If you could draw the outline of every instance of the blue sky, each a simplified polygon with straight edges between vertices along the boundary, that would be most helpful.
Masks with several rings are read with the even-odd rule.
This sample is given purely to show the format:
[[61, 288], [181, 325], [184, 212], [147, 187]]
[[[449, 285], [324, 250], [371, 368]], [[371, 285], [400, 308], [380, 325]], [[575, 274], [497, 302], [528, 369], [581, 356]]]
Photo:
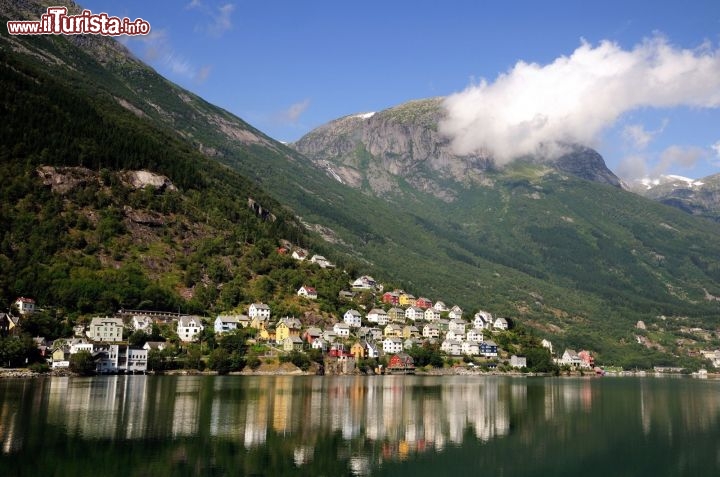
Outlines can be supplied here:
[[[650, 86], [637, 81], [650, 70], [634, 67], [617, 77], [617, 83], [628, 82], [626, 91], [611, 81], [585, 83], [573, 111], [551, 111], [530, 111], [560, 128], [570, 125], [571, 139], [585, 140], [602, 153], [611, 169], [626, 177], [674, 173], [697, 178], [720, 171], [720, 101], [713, 93], [712, 73], [720, 62], [720, 1], [619, 1], [589, 2], [567, 1], [373, 1], [299, 1], [187, 0], [183, 2], [84, 0], [81, 5], [94, 11], [150, 21], [152, 35], [123, 41], [138, 56], [175, 83], [232, 112], [277, 139], [290, 142], [331, 119], [357, 112], [378, 111], [412, 99], [476, 92], [482, 104], [504, 105], [503, 100], [517, 94], [518, 61], [536, 65], [540, 83], [526, 87], [542, 96], [555, 83], [560, 90], [574, 87], [565, 83], [588, 57], [605, 71], [612, 70], [614, 60], [628, 55], [643, 56], [646, 63], [654, 63], [666, 48], [674, 52], [672, 67], [689, 54], [697, 65], [706, 65], [709, 82], [700, 78], [692, 91], [680, 91], [677, 101], [666, 102], [661, 95], [645, 94]], [[448, 125], [448, 131], [487, 127], [481, 105], [469, 123], [456, 122]], [[472, 102], [459, 94], [456, 102], [458, 117], [465, 117]], [[682, 71], [670, 80], [683, 85], [694, 73], [692, 64], [690, 71]], [[462, 147], [478, 147], [475, 135], [457, 140]], [[607, 108], [616, 95], [624, 98], [615, 108]], [[583, 130], [583, 126], [596, 120], [595, 110], [603, 112], [597, 123]], [[503, 73], [514, 88], [497, 79]], [[601, 55], [604, 43], [610, 50]], [[633, 90], [640, 99], [633, 101]]]

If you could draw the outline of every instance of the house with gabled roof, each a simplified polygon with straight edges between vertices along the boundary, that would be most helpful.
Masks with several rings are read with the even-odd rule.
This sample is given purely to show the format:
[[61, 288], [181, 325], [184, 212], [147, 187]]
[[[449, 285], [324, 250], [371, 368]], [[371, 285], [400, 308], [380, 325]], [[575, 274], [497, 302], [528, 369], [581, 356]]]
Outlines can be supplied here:
[[481, 310], [474, 314], [473, 327], [479, 329], [490, 329], [494, 321], [491, 313]]
[[124, 324], [122, 318], [106, 317], [96, 317], [92, 319], [87, 332], [87, 336], [94, 341], [107, 342], [119, 342], [123, 340], [123, 334]]
[[405, 311], [405, 319], [413, 321], [424, 320], [424, 314], [423, 310], [418, 307], [414, 306], [409, 306]]
[[399, 323], [404, 323], [405, 319], [405, 311], [401, 308], [397, 307], [393, 307], [388, 310], [387, 314], [389, 321]]
[[432, 301], [427, 298], [423, 297], [418, 297], [415, 302], [415, 306], [424, 310], [432, 307]]
[[133, 315], [131, 322], [132, 324], [132, 328], [136, 331], [141, 331], [151, 335], [152, 329], [153, 322], [152, 318], [146, 315]]
[[408, 325], [404, 327], [403, 328], [403, 335], [402, 333], [403, 338], [416, 338], [420, 336], [420, 332], [418, 328], [416, 326], [412, 325]]
[[355, 342], [350, 348], [350, 354], [354, 356], [356, 360], [363, 359], [365, 356], [365, 348], [363, 344], [359, 342]]
[[468, 331], [466, 335], [466, 340], [469, 341], [478, 343], [483, 341], [484, 339], [483, 331], [482, 330], [477, 328], [473, 328]]
[[428, 322], [436, 321], [440, 320], [441, 314], [440, 316], [440, 311], [439, 311], [432, 307], [426, 309], [424, 313], [424, 317], [425, 321], [430, 321]]
[[434, 309], [440, 312], [444, 312], [449, 310], [443, 301], [436, 301], [434, 305], [433, 306]]
[[364, 275], [355, 280], [351, 282], [351, 286], [353, 290], [360, 290], [358, 291], [367, 290], [374, 290], [376, 286], [376, 281], [370, 276]]
[[449, 321], [448, 328], [449, 331], [452, 331], [458, 334], [464, 335], [466, 328], [466, 322], [460, 319], [456, 318]]
[[422, 333], [423, 337], [428, 338], [439, 338], [440, 334], [440, 330], [438, 326], [434, 324], [427, 324], [423, 327], [423, 331]]
[[343, 321], [347, 324], [352, 328], [360, 328], [362, 325], [362, 317], [359, 311], [353, 309], [349, 309], [343, 316]]
[[239, 329], [242, 326], [240, 318], [241, 315], [218, 315], [214, 322], [214, 332], [217, 334], [225, 333]]
[[399, 305], [407, 307], [408, 306], [414, 306], [416, 301], [416, 297], [413, 295], [409, 293], [401, 293], [399, 297]]
[[382, 341], [383, 347], [383, 352], [387, 354], [388, 353], [400, 353], [403, 349], [403, 340], [398, 337], [392, 337], [388, 336]]
[[327, 351], [329, 346], [328, 342], [321, 338], [316, 338], [318, 339], [313, 340], [311, 344], [311, 348], [317, 350], [323, 351], [323, 352]]
[[287, 352], [294, 351], [302, 351], [304, 343], [303, 343], [302, 339], [297, 336], [287, 336], [282, 342], [283, 350]]
[[181, 341], [186, 342], [194, 341], [204, 328], [200, 317], [196, 316], [190, 316], [186, 315], [180, 317], [177, 324], [177, 334]]
[[311, 344], [317, 339], [321, 338], [322, 336], [322, 331], [320, 328], [316, 327], [311, 327], [307, 329], [303, 335], [306, 342]]
[[346, 338], [350, 336], [350, 325], [344, 322], [337, 322], [333, 327], [333, 332], [340, 338]]
[[303, 261], [307, 258], [308, 252], [307, 250], [300, 248], [296, 248], [292, 253], [292, 258], [299, 261]]
[[402, 335], [402, 327], [396, 324], [390, 323], [384, 328], [383, 333], [385, 337], [401, 337]]
[[458, 306], [456, 305], [451, 308], [451, 309], [448, 315], [449, 320], [458, 319], [462, 319], [463, 314], [463, 310]]
[[376, 323], [382, 326], [386, 325], [388, 321], [388, 314], [383, 309], [379, 308], [373, 308], [367, 315], [367, 319], [369, 322]]
[[461, 354], [469, 356], [476, 356], [480, 355], [480, 346], [478, 342], [466, 341], [461, 342]]
[[21, 315], [31, 314], [35, 312], [36, 308], [36, 303], [34, 299], [30, 298], [22, 297], [18, 297], [14, 303], [18, 310]]
[[413, 358], [404, 352], [400, 352], [390, 357], [388, 361], [388, 365], [387, 369], [389, 373], [394, 374], [414, 374], [415, 370], [415, 367]]
[[508, 321], [504, 318], [500, 318], [500, 317], [495, 320], [493, 324], [493, 328], [497, 330], [507, 330], [509, 326]]
[[398, 305], [399, 303], [400, 292], [396, 290], [395, 291], [391, 291], [385, 292], [382, 296], [382, 302], [388, 304], [394, 305]]
[[313, 300], [318, 298], [317, 297], [317, 292], [315, 288], [313, 287], [303, 285], [298, 289], [297, 294], [298, 296]]
[[275, 327], [275, 341], [279, 344], [284, 343], [285, 339], [289, 337], [299, 337], [301, 328], [302, 328], [300, 321], [296, 318], [284, 317], [278, 321]]
[[480, 351], [481, 355], [488, 357], [498, 357], [498, 347], [495, 342], [491, 340], [487, 340], [479, 343], [480, 347]]
[[381, 351], [378, 347], [375, 342], [367, 341], [367, 339], [364, 343], [367, 358], [379, 358], [380, 356], [380, 351]]
[[441, 351], [445, 352], [448, 356], [460, 356], [462, 353], [462, 343], [457, 340], [451, 340], [445, 339], [441, 344]]
[[250, 318], [262, 317], [266, 319], [269, 319], [271, 315], [271, 311], [269, 306], [264, 303], [254, 303], [250, 305], [248, 314]]
[[323, 256], [319, 255], [316, 254], [311, 257], [310, 262], [313, 263], [317, 264], [319, 267], [324, 268], [334, 268], [335, 266]]

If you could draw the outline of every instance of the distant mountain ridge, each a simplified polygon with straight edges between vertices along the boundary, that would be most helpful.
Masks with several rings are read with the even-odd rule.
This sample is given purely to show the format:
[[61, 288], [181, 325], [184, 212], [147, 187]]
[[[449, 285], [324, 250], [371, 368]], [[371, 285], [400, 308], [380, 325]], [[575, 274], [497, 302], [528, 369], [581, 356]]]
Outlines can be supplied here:
[[647, 180], [636, 181], [631, 185], [630, 189], [638, 194], [677, 208], [693, 215], [720, 221], [720, 173], [698, 179], [694, 179], [673, 175], [664, 175], [654, 180]]
[[[353, 187], [368, 190], [377, 195], [384, 196], [393, 195], [397, 187], [397, 177], [401, 177], [417, 190], [430, 193], [444, 200], [450, 200], [457, 195], [447, 180], [468, 185], [483, 183], [494, 168], [492, 157], [484, 154], [456, 155], [452, 149], [450, 139], [438, 133], [438, 125], [445, 115], [441, 97], [411, 101], [379, 112], [353, 114], [334, 120], [311, 131], [292, 145], [297, 150], [334, 173], [345, 183]], [[588, 180], [620, 187], [620, 181], [606, 166], [601, 156], [594, 150], [576, 145], [567, 145], [567, 152], [552, 160], [526, 159], [548, 165], [556, 170]]]

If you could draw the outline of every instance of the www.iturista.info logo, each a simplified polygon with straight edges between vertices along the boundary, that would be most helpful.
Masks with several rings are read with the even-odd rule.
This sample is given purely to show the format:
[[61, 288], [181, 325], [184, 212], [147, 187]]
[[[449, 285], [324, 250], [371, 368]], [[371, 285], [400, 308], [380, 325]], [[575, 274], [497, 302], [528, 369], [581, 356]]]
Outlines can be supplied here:
[[94, 14], [89, 10], [83, 10], [81, 14], [68, 16], [66, 7], [55, 6], [47, 8], [47, 12], [41, 16], [40, 21], [7, 21], [8, 34], [15, 35], [59, 35], [94, 34], [106, 36], [131, 35], [147, 35], [151, 28], [149, 23], [140, 18], [133, 21], [127, 18], [112, 17], [105, 13]]

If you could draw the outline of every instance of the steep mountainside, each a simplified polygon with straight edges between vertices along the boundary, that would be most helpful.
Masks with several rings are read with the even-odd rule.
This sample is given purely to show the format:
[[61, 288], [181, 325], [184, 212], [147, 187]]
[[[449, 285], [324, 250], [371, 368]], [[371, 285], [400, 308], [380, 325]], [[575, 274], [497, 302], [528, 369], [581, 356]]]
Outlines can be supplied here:
[[[346, 184], [385, 197], [395, 197], [403, 195], [398, 189], [401, 181], [405, 181], [417, 190], [430, 193], [449, 202], [456, 196], [457, 182], [464, 185], [487, 184], [488, 176], [494, 169], [492, 159], [486, 155], [459, 156], [452, 151], [449, 139], [438, 133], [438, 123], [443, 117], [442, 97], [413, 101], [376, 113], [360, 113], [337, 119], [315, 129], [293, 144], [296, 149], [330, 171]], [[572, 145], [567, 153], [548, 163], [552, 168], [589, 180], [619, 186], [619, 180], [605, 165], [604, 161], [594, 150]]]
[[[293, 225], [300, 220], [328, 241], [321, 252], [340, 258], [340, 251], [362, 262], [363, 271], [417, 293], [457, 303], [469, 311], [481, 308], [532, 325], [557, 345], [590, 348], [606, 361], [631, 365], [639, 360], [672, 361], [687, 351], [689, 327], [716, 330], [720, 308], [720, 226], [621, 190], [596, 152], [580, 148], [556, 165], [526, 159], [501, 170], [492, 169], [484, 157], [456, 158], [434, 134], [438, 101], [421, 101], [364, 118], [346, 118], [348, 123], [386, 121], [391, 130], [383, 136], [377, 128], [377, 142], [317, 140], [317, 148], [338, 152], [311, 159], [262, 134], [238, 118], [165, 80], [111, 39], [95, 37], [42, 37], [10, 38], [3, 32], [0, 41], [3, 117], [14, 119], [0, 123], [3, 176], [16, 178], [2, 186], [3, 267], [4, 293], [22, 293], [28, 283], [40, 294], [46, 285], [70, 279], [86, 284], [132, 283], [130, 277], [105, 276], [106, 264], [128, 257], [149, 281], [177, 293], [215, 275], [228, 277], [254, 296], [272, 294], [304, 277], [297, 268], [268, 258], [268, 243], [280, 237], [299, 242], [311, 240]], [[178, 230], [149, 240], [148, 252], [134, 250], [143, 244], [117, 232], [119, 227], [133, 228], [124, 206], [150, 214], [162, 212], [165, 191], [155, 195], [123, 185], [124, 171], [146, 169], [167, 176], [181, 195]], [[35, 170], [42, 165], [83, 167], [103, 175], [102, 168], [113, 172], [100, 184], [88, 178], [91, 189], [70, 202], [44, 187]], [[74, 225], [48, 224], [45, 217], [61, 217], [90, 203], [109, 216], [104, 226], [87, 234]], [[37, 17], [44, 7], [35, 2], [0, 1], [0, 20]], [[202, 265], [188, 273], [183, 228], [210, 225], [211, 247], [194, 244], [187, 258]], [[166, 277], [156, 277], [144, 257], [151, 252], [169, 257]], [[254, 198], [278, 218], [274, 222], [247, 215], [247, 197]], [[91, 271], [80, 273], [52, 262], [60, 255]], [[330, 168], [359, 190], [337, 181], [319, 161], [332, 161]], [[242, 246], [246, 230], [258, 230], [247, 251]], [[720, 346], [714, 337], [693, 339], [697, 345]], [[201, 260], [207, 250], [220, 250], [212, 260]], [[637, 320], [646, 321], [647, 333], [635, 330]], [[43, 236], [61, 239], [46, 249]], [[17, 235], [19, 230], [37, 229], [35, 235]], [[92, 246], [69, 241], [78, 235]], [[227, 275], [213, 263], [225, 263]], [[129, 245], [114, 243], [116, 235]], [[647, 339], [638, 345], [638, 333]]]
[[641, 195], [674, 207], [694, 215], [720, 221], [720, 174], [716, 174], [695, 180], [678, 176], [663, 176], [655, 181], [640, 181], [632, 186], [632, 190]]
[[[303, 267], [275, 252], [280, 239], [307, 246], [314, 243], [295, 216], [254, 183], [197, 151], [183, 138], [145, 117], [128, 110], [118, 99], [91, 88], [81, 71], [100, 67], [63, 37], [13, 40], [14, 52], [5, 36], [0, 42], [0, 131], [0, 285], [0, 309], [6, 310], [17, 296], [32, 296], [43, 306], [54, 306], [67, 313], [109, 313], [121, 308], [146, 308], [203, 313], [209, 310], [227, 310], [252, 300], [278, 300], [279, 311], [293, 312], [291, 298], [300, 284], [321, 285], [331, 304], [348, 278], [339, 272]], [[44, 62], [53, 50], [67, 67], [48, 69]]]

